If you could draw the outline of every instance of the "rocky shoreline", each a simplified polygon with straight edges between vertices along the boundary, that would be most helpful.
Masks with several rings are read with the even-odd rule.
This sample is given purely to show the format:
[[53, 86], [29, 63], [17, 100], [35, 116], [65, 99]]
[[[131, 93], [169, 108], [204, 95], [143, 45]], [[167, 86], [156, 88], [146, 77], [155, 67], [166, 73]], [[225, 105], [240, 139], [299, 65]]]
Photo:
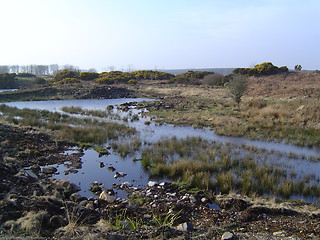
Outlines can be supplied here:
[[[0, 127], [1, 153], [0, 170], [0, 239], [111, 239], [320, 239], [320, 211], [317, 206], [295, 201], [287, 202], [279, 202], [275, 200], [253, 199], [238, 195], [222, 195], [190, 189], [186, 189], [171, 183], [162, 183], [150, 182], [145, 188], [138, 188], [124, 184], [117, 185], [113, 188], [127, 191], [128, 195], [127, 199], [116, 198], [112, 190], [104, 189], [97, 183], [98, 187], [95, 191], [97, 197], [86, 198], [77, 194], [79, 187], [65, 180], [56, 180], [52, 177], [55, 171], [45, 166], [66, 161], [79, 164], [82, 155], [81, 151], [69, 155], [63, 153], [74, 146], [72, 143], [58, 141], [48, 134], [29, 127], [16, 127], [1, 122]], [[212, 208], [214, 202], [220, 208]]]

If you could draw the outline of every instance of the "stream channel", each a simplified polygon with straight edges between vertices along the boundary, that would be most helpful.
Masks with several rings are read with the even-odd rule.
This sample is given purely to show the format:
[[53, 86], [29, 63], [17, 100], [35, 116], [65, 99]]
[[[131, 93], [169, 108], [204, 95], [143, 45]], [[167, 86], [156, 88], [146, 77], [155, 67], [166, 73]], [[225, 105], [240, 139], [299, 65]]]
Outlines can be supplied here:
[[[296, 172], [298, 178], [302, 178], [306, 176], [312, 176], [312, 180], [315, 184], [319, 184], [320, 178], [320, 148], [299, 147], [283, 143], [266, 142], [249, 140], [244, 138], [238, 138], [219, 136], [209, 129], [198, 129], [191, 127], [186, 127], [176, 126], [169, 124], [159, 124], [153, 121], [151, 117], [142, 114], [145, 109], [137, 109], [134, 107], [130, 107], [129, 111], [118, 110], [117, 106], [124, 103], [146, 101], [152, 101], [152, 99], [134, 98], [125, 98], [121, 99], [102, 99], [96, 100], [92, 99], [78, 100], [52, 100], [46, 101], [12, 102], [5, 104], [12, 107], [54, 111], [64, 113], [61, 108], [67, 106], [81, 107], [82, 109], [95, 110], [106, 110], [106, 106], [115, 106], [110, 117], [104, 118], [107, 121], [114, 121], [125, 124], [136, 129], [143, 144], [151, 144], [165, 138], [167, 139], [174, 137], [181, 139], [189, 137], [200, 137], [207, 140], [223, 144], [232, 144], [233, 149], [238, 149], [238, 152], [244, 152], [249, 148], [259, 149], [259, 156], [254, 156], [260, 160], [268, 164], [272, 164], [283, 169], [289, 169]], [[132, 161], [141, 158], [141, 150], [123, 158], [110, 148], [110, 155], [100, 156], [94, 149], [85, 150], [81, 160], [82, 165], [78, 172], [65, 175], [64, 171], [68, 170], [68, 164], [52, 165], [57, 168], [59, 173], [53, 177], [60, 179], [67, 179], [81, 187], [81, 194], [87, 197], [94, 196], [89, 190], [90, 184], [96, 181], [103, 184], [106, 189], [112, 188], [112, 184], [120, 184], [126, 182], [137, 187], [146, 186], [150, 179], [148, 173], [143, 168], [140, 161]], [[114, 178], [115, 172], [107, 170], [112, 166], [119, 172], [123, 172], [128, 175], [118, 178]], [[117, 191], [118, 197], [125, 198], [126, 193], [121, 191]], [[77, 152], [77, 148], [64, 153], [69, 154]], [[316, 199], [303, 199], [310, 202], [320, 201]], [[84, 117], [83, 116], [72, 114], [72, 116]], [[296, 195], [297, 200], [302, 198]], [[105, 167], [100, 167], [102, 162]], [[157, 180], [166, 181], [166, 179]], [[144, 124], [147, 122], [151, 124]]]

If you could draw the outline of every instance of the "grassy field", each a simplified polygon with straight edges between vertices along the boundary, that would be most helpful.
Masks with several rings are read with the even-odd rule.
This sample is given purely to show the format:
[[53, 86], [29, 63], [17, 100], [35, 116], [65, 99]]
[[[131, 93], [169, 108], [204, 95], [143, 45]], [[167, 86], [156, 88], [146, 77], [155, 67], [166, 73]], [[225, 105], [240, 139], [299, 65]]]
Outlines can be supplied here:
[[249, 77], [248, 93], [243, 97], [239, 110], [236, 104], [229, 95], [228, 90], [224, 87], [195, 86], [187, 85], [159, 84], [145, 84], [138, 87], [139, 92], [148, 96], [162, 99], [149, 107], [149, 114], [157, 116], [157, 122], [166, 122], [179, 125], [192, 125], [196, 127], [210, 127], [215, 130], [217, 134], [222, 135], [240, 137], [270, 141], [283, 141], [297, 145], [308, 146], [320, 146], [320, 74], [316, 73], [292, 73], [284, 75], [279, 75], [264, 77]]

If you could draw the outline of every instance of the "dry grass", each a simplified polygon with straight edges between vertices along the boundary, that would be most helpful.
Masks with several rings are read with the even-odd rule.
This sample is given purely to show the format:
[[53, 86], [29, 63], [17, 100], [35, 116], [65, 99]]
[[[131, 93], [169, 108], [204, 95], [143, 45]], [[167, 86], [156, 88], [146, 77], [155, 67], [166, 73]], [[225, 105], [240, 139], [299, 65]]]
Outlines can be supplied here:
[[25, 232], [32, 235], [33, 236], [40, 236], [42, 231], [43, 231], [43, 226], [48, 220], [49, 219], [48, 214], [46, 211], [40, 211], [38, 212], [29, 212], [23, 217], [19, 219], [18, 218], [17, 225], [18, 223], [20, 229]]
[[280, 75], [264, 77], [251, 77], [249, 80], [249, 90], [247, 94], [244, 98], [239, 110], [228, 94], [227, 90], [223, 87], [217, 88], [202, 86], [172, 85], [166, 84], [161, 85], [143, 86], [139, 87], [146, 92], [151, 91], [156, 95], [164, 97], [161, 101], [170, 108], [153, 108], [148, 114], [158, 116], [158, 121], [171, 123], [177, 125], [190, 125], [198, 127], [210, 127], [220, 135], [243, 137], [254, 139], [272, 141], [285, 141], [293, 144], [311, 146], [320, 146], [320, 107], [319, 103], [320, 93], [320, 74], [316, 73], [291, 73], [287, 75]]
[[262, 77], [251, 77], [249, 87], [248, 96], [255, 97], [282, 98], [291, 97], [312, 96], [310, 97], [320, 98], [320, 74], [313, 72], [306, 73], [301, 71], [300, 73], [296, 73], [282, 74], [270, 76]]

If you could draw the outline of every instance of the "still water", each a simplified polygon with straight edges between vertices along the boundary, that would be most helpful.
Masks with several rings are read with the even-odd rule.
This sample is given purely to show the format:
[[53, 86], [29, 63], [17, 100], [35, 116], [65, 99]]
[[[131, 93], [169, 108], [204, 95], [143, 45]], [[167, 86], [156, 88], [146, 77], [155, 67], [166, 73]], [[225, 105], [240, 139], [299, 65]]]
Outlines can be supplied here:
[[[179, 139], [190, 137], [199, 137], [222, 144], [232, 144], [233, 148], [240, 151], [245, 152], [244, 148], [255, 148], [264, 152], [263, 156], [259, 155], [260, 161], [297, 172], [298, 176], [314, 175], [316, 179], [320, 179], [320, 161], [311, 161], [311, 159], [319, 159], [320, 153], [320, 148], [316, 148], [300, 147], [282, 143], [254, 141], [243, 138], [224, 137], [216, 134], [211, 129], [198, 129], [191, 127], [184, 127], [167, 124], [160, 125], [152, 121], [152, 118], [141, 115], [144, 109], [136, 109], [133, 107], [128, 111], [123, 111], [119, 110], [115, 107], [113, 111], [113, 117], [116, 113], [122, 119], [109, 118], [105, 118], [106, 121], [115, 121], [126, 124], [135, 128], [138, 132], [138, 137], [145, 143], [151, 144], [164, 138], [175, 137]], [[63, 174], [68, 168], [67, 164], [63, 165], [56, 165], [60, 174], [55, 176], [55, 178], [64, 179], [68, 179], [72, 182], [79, 184], [81, 188], [81, 194], [88, 197], [93, 195], [88, 189], [90, 188], [90, 183], [97, 181], [103, 184], [105, 188], [111, 188], [113, 184], [126, 183], [136, 186], [145, 186], [150, 179], [147, 172], [143, 169], [139, 161], [133, 161], [134, 158], [140, 159], [141, 154], [140, 150], [127, 157], [122, 158], [110, 149], [110, 155], [99, 157], [98, 153], [91, 149], [84, 151], [81, 169], [77, 169], [78, 173]], [[20, 102], [14, 102], [6, 103], [6, 105], [19, 108], [24, 108], [37, 109], [62, 112], [61, 108], [67, 106], [72, 106], [79, 107], [90, 110], [106, 110], [106, 107], [110, 105], [116, 106], [124, 103], [144, 101], [150, 101], [153, 99], [135, 98], [122, 99], [76, 100], [63, 100]], [[126, 176], [119, 178], [114, 177], [116, 171], [126, 173]], [[133, 115], [138, 115], [139, 119], [135, 121], [129, 121]], [[118, 191], [118, 197], [125, 197], [125, 193]], [[113, 172], [107, 169], [111, 166], [117, 170]], [[64, 153], [67, 154], [72, 154], [76, 149]], [[128, 121], [122, 121], [123, 117], [127, 117]], [[144, 124], [147, 121], [151, 121], [149, 125]], [[102, 162], [105, 167], [100, 167]]]

